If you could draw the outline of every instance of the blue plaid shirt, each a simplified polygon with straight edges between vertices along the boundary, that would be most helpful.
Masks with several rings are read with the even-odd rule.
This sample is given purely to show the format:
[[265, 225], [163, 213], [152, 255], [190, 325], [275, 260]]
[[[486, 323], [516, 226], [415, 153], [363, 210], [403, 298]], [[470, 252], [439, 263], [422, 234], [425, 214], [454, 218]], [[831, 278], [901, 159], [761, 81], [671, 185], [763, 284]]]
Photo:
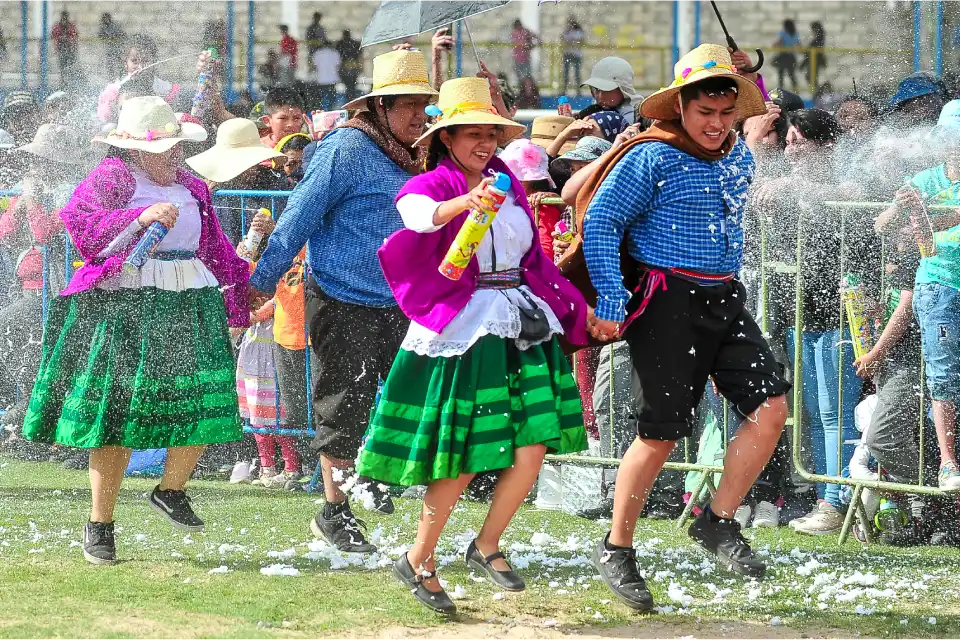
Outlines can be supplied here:
[[394, 203], [395, 196], [411, 176], [390, 160], [368, 136], [356, 129], [338, 129], [324, 137], [318, 146], [303, 179], [292, 193], [250, 281], [259, 290], [272, 294], [281, 277], [290, 269], [294, 258], [306, 244], [308, 250], [309, 264], [320, 287], [326, 295], [346, 303], [374, 307], [389, 307], [397, 305], [380, 267], [377, 251], [388, 236], [405, 227]]
[[647, 142], [638, 145], [620, 160], [603, 182], [585, 214], [584, 231], [584, 254], [592, 282], [599, 295], [596, 310], [597, 318], [617, 322], [623, 321], [631, 294], [623, 286], [619, 254], [623, 236], [627, 232], [629, 253], [635, 260], [654, 267], [687, 269], [708, 274], [734, 274], [741, 268], [743, 245], [742, 214], [754, 173], [754, 160], [745, 143], [741, 139], [725, 158], [713, 162], [703, 161], [662, 142]]

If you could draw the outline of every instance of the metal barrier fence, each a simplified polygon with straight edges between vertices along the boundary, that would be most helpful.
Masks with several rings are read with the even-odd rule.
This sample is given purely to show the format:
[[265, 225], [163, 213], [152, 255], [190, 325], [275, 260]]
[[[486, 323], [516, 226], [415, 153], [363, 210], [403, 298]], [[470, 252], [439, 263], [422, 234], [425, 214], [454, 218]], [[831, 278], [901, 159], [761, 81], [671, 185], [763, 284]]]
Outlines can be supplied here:
[[[881, 60], [885, 68], [891, 70], [901, 68], [904, 74], [909, 73], [912, 52], [894, 49], [837, 47], [811, 48], [788, 48], [764, 47], [770, 61], [779, 53], [794, 53], [798, 57], [796, 90], [807, 89], [812, 94], [828, 80], [838, 90], [850, 89], [849, 79], [862, 75], [863, 69], [875, 67]], [[614, 37], [598, 35], [596, 43], [582, 46], [581, 79], [586, 81], [594, 64], [604, 56], [615, 56], [626, 59], [634, 69], [636, 90], [646, 93], [669, 85], [673, 80], [673, 47], [668, 44], [640, 44], [642, 37], [626, 36], [622, 33]], [[10, 51], [5, 61], [0, 58], [0, 84], [54, 88], [65, 84], [51, 44], [48, 43], [47, 62], [42, 64], [42, 39], [28, 38], [25, 44], [26, 58], [21, 62], [18, 51]], [[105, 56], [109, 54], [110, 42], [99, 38], [85, 37], [81, 39], [81, 53], [77, 72], [93, 85], [115, 81], [118, 70], [108, 67]], [[564, 85], [564, 44], [559, 42], [546, 42], [539, 46], [540, 64], [533, 72], [540, 91], [560, 92]], [[492, 71], [514, 77], [513, 46], [510, 42], [477, 42], [477, 47], [483, 60]], [[237, 37], [232, 50], [234, 91], [260, 84], [256, 81], [251, 84], [249, 75], [255, 71], [249, 67], [251, 56], [246, 41]], [[189, 60], [178, 60], [163, 68], [162, 78], [191, 87], [194, 81], [194, 63]], [[390, 50], [390, 45], [377, 45], [364, 50], [363, 69], [358, 88], [365, 93], [369, 88], [374, 56]], [[161, 58], [200, 49], [200, 43], [161, 42]], [[257, 40], [254, 49], [255, 64], [258, 68], [268, 50], [278, 45], [272, 40]], [[777, 86], [775, 69], [771, 65], [764, 71], [768, 88]], [[305, 59], [296, 71], [299, 78], [311, 80], [308, 65]], [[430, 48], [429, 36], [420, 36], [415, 43], [426, 51]], [[471, 61], [472, 56], [465, 55], [465, 74], [470, 75], [476, 63]], [[571, 66], [567, 89], [578, 90]], [[447, 67], [453, 74], [454, 66], [451, 55]], [[806, 60], [809, 68], [799, 69], [802, 60]], [[753, 51], [753, 46], [744, 46], [744, 51]]]
[[[920, 451], [918, 484], [914, 485], [887, 481], [824, 475], [809, 471], [806, 467], [801, 444], [803, 440], [803, 385], [802, 330], [794, 330], [794, 361], [793, 418], [786, 423], [793, 428], [792, 459], [794, 470], [803, 478], [811, 482], [847, 485], [854, 489], [840, 536], [840, 544], [847, 539], [855, 514], [864, 524], [864, 531], [869, 542], [871, 531], [862, 499], [863, 489], [871, 489], [883, 492], [939, 496], [948, 495], [938, 488], [924, 485], [924, 458], [925, 392], [923, 388], [923, 368], [921, 362], [919, 429]], [[713, 476], [724, 471], [721, 465], [701, 464], [691, 460], [691, 452], [698, 449], [691, 437], [684, 440], [684, 462], [666, 462], [663, 468], [681, 472], [697, 472], [700, 476], [676, 526], [681, 527], [704, 496], [704, 489], [712, 496], [717, 491]], [[257, 199], [268, 200], [273, 215], [277, 216], [278, 200], [289, 198], [290, 191], [264, 191], [222, 190], [214, 193], [214, 207], [220, 213], [239, 210], [242, 230], [246, 228], [246, 217], [249, 201]], [[280, 394], [277, 388], [277, 422], [275, 428], [254, 428], [247, 424], [243, 431], [268, 435], [313, 436], [312, 385], [308, 323], [305, 322], [307, 402], [307, 423], [304, 429], [282, 427], [280, 420]], [[803, 268], [805, 264], [804, 221], [802, 213], [797, 226], [795, 274], [794, 329], [803, 328]], [[840, 211], [840, 272], [844, 273], [846, 262], [847, 211], [855, 210], [884, 210], [890, 203], [862, 202], [826, 202], [825, 207]], [[763, 304], [762, 325], [765, 335], [768, 331], [768, 271], [778, 265], [766, 259], [766, 232], [761, 224], [760, 233], [761, 246], [760, 293]], [[616, 458], [575, 455], [547, 455], [547, 462], [582, 466], [618, 468], [620, 461]], [[49, 299], [50, 267], [47, 247], [43, 246], [43, 319], [45, 323]], [[615, 431], [614, 383], [615, 377], [613, 356], [610, 360], [610, 433]], [[843, 469], [849, 461], [843, 460], [843, 412], [839, 411], [837, 469]], [[730, 433], [728, 405], [724, 399], [721, 420], [723, 427], [722, 450], [725, 455]], [[68, 237], [65, 243], [64, 274], [68, 282], [73, 269], [71, 244]], [[843, 375], [853, 375], [842, 368], [844, 345], [842, 339], [839, 348], [840, 376], [838, 405], [843, 406]], [[0, 191], [0, 206], [4, 199], [19, 195], [19, 189]], [[841, 337], [845, 329], [844, 304], [839, 299]], [[541, 204], [565, 206], [560, 198], [546, 198]], [[312, 490], [316, 485], [320, 472], [319, 463], [307, 490]], [[955, 212], [956, 207], [930, 206], [931, 211]], [[310, 275], [308, 251], [304, 266], [304, 283]], [[239, 207], [231, 207], [233, 199], [239, 203]], [[539, 209], [533, 212], [539, 220]]]

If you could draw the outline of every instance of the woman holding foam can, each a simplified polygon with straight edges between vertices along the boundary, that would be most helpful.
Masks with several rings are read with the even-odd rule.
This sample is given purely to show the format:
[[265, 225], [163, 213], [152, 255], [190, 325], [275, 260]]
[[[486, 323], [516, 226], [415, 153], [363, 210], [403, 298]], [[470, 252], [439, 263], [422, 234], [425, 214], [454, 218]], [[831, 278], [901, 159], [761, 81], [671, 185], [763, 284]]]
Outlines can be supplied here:
[[[219, 226], [206, 185], [181, 168], [180, 142], [203, 141], [207, 134], [201, 126], [181, 122], [161, 98], [145, 97], [124, 102], [115, 131], [95, 141], [112, 147], [108, 156], [78, 187], [60, 216], [85, 262], [60, 296], [52, 302], [44, 335], [42, 362], [22, 430], [28, 439], [90, 449], [91, 516], [84, 530], [84, 557], [93, 564], [112, 564], [116, 559], [112, 514], [131, 450], [168, 448], [165, 472], [148, 503], [176, 527], [189, 531], [202, 530], [203, 523], [193, 511], [183, 489], [206, 445], [240, 439], [241, 432], [228, 325], [248, 325], [247, 285], [249, 265], [238, 257]], [[166, 229], [139, 268], [123, 268], [137, 244], [154, 224]]]
[[[381, 266], [402, 311], [412, 322], [384, 385], [356, 469], [360, 475], [396, 485], [428, 485], [415, 546], [394, 564], [394, 573], [422, 604], [447, 615], [456, 609], [436, 578], [435, 545], [458, 498], [476, 473], [500, 471], [489, 513], [479, 536], [467, 549], [465, 561], [503, 589], [520, 592], [525, 584], [499, 551], [500, 537], [535, 482], [546, 451], [569, 453], [587, 448], [578, 391], [557, 337], [562, 335], [572, 344], [585, 345], [587, 307], [581, 295], [565, 280], [537, 243], [537, 230], [521, 183], [495, 155], [497, 146], [522, 133], [523, 126], [496, 114], [486, 80], [475, 78], [450, 79], [441, 87], [436, 124], [416, 143], [428, 146], [427, 172], [410, 180], [397, 196], [397, 207], [407, 228], [392, 235], [379, 251]], [[487, 211], [492, 222], [482, 238], [456, 239], [474, 211]], [[470, 255], [463, 272], [440, 271], [452, 245]], [[507, 174], [506, 194], [494, 215], [490, 190], [496, 173]]]

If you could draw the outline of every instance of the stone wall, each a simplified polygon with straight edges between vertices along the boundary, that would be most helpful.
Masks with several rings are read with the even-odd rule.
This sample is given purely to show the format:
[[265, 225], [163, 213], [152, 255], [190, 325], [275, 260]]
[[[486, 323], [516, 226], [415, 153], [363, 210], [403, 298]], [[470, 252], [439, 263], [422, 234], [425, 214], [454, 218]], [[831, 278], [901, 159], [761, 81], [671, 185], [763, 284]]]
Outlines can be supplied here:
[[[876, 79], [892, 80], [909, 70], [912, 60], [912, 32], [909, 5], [879, 2], [743, 0], [720, 3], [726, 21], [743, 48], [771, 46], [784, 18], [796, 19], [802, 37], [809, 39], [809, 23], [817, 19], [826, 26], [828, 47], [880, 49], [894, 53], [828, 53], [829, 64], [821, 79], [846, 88], [855, 77], [860, 85]], [[635, 68], [638, 88], [654, 89], [669, 81], [672, 75], [673, 3], [665, 1], [633, 2], [606, 2], [578, 0], [545, 1], [540, 7], [542, 37], [547, 46], [541, 49], [540, 82], [548, 87], [559, 81], [559, 37], [568, 14], [577, 16], [588, 33], [589, 45], [585, 53], [583, 78], [597, 58], [615, 53], [629, 59]], [[81, 57], [91, 79], [102, 80], [104, 48], [95, 38], [101, 13], [109, 11], [128, 33], [148, 32], [157, 39], [163, 56], [199, 49], [204, 21], [226, 16], [226, 1], [182, 2], [51, 1], [51, 27], [62, 9], [69, 10], [82, 35]], [[482, 57], [494, 68], [512, 72], [509, 39], [510, 24], [524, 12], [519, 1], [474, 18], [470, 25]], [[299, 6], [299, 39], [315, 11], [321, 11], [329, 34], [337, 38], [342, 29], [349, 29], [359, 38], [378, 2], [372, 1], [301, 2]], [[20, 59], [19, 40], [21, 20], [19, 2], [0, 2], [0, 17], [7, 43], [7, 58], [0, 65], [5, 86], [19, 82]], [[269, 48], [276, 47], [283, 10], [282, 2], [260, 1], [255, 4], [256, 64], [261, 64]], [[242, 82], [246, 74], [247, 2], [236, 2], [235, 24], [237, 80]], [[722, 41], [722, 34], [708, 2], [700, 2], [701, 41]], [[191, 66], [172, 63], [162, 71], [168, 77], [187, 76]], [[29, 68], [32, 74], [39, 70], [39, 43], [30, 42]], [[57, 85], [57, 63], [50, 44], [51, 83]], [[465, 72], [473, 73], [476, 64], [465, 54]], [[306, 59], [301, 60], [300, 76], [307, 78]], [[368, 58], [388, 47], [373, 47]], [[417, 40], [428, 48], [428, 36]], [[768, 67], [767, 76], [775, 75], [774, 68]], [[953, 20], [951, 6], [947, 19]]]

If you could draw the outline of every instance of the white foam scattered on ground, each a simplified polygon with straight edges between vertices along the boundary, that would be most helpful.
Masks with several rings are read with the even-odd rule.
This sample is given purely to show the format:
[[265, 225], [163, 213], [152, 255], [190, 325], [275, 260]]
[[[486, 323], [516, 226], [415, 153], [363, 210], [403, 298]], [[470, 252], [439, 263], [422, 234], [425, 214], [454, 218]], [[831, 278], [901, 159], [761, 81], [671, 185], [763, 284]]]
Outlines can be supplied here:
[[293, 558], [297, 556], [297, 551], [293, 548], [289, 548], [282, 551], [271, 550], [266, 553], [267, 557], [275, 559], [288, 560]]
[[230, 572], [230, 568], [225, 565], [222, 565], [218, 567], [210, 570], [209, 569], [208, 574], [226, 574]]
[[467, 592], [465, 588], [461, 585], [457, 584], [451, 592], [449, 592], [449, 597], [454, 600], [458, 600], [463, 599], [467, 596]]
[[296, 568], [290, 565], [284, 564], [271, 564], [260, 569], [260, 573], [264, 575], [271, 576], [298, 577], [301, 575], [300, 571]]

